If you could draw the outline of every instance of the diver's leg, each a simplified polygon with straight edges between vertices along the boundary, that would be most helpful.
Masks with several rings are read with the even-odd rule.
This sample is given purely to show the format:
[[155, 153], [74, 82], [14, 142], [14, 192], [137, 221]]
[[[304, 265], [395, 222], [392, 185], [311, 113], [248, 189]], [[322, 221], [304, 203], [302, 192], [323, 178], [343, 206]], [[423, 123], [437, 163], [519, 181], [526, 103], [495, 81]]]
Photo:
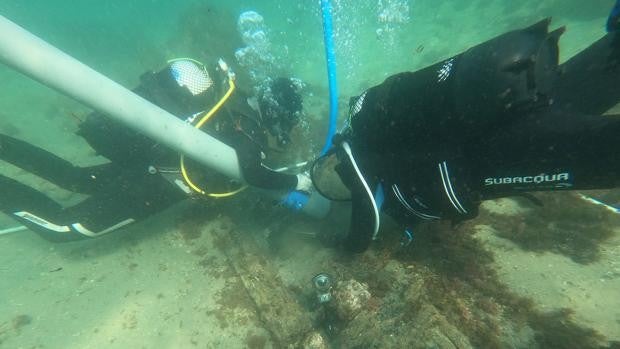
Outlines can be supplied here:
[[73, 207], [66, 209], [66, 218], [69, 222], [72, 230], [76, 233], [74, 239], [89, 237], [97, 237], [109, 233], [134, 222], [139, 221], [162, 211], [186, 198], [186, 194], [160, 176], [147, 174], [139, 178], [131, 178], [131, 182], [123, 179], [122, 184], [112, 186], [106, 191], [102, 191]]
[[555, 90], [554, 103], [559, 106], [590, 115], [600, 115], [608, 111], [620, 102], [620, 33], [616, 32], [608, 34], [561, 65], [563, 72], [558, 79]]
[[0, 211], [13, 218], [33, 231], [48, 238], [55, 236], [61, 237], [69, 235], [70, 229], [63, 220], [63, 210], [62, 206], [42, 193], [32, 188], [10, 178], [0, 176], [0, 191], [2, 194], [0, 197]]
[[620, 186], [620, 154], [614, 145], [614, 140], [620, 136], [620, 115], [600, 116], [592, 116], [580, 114], [570, 114], [557, 110], [549, 110], [542, 114], [529, 115], [509, 129], [498, 131], [479, 147], [471, 150], [471, 164], [476, 170], [476, 174], [472, 180], [472, 186], [477, 186], [486, 198], [505, 196], [525, 191], [606, 189]]
[[0, 175], [0, 211], [11, 216], [14, 212], [21, 211], [25, 209], [44, 212], [48, 215], [54, 215], [62, 210], [62, 206], [42, 193], [13, 179]]
[[74, 166], [69, 162], [51, 153], [26, 142], [13, 138], [9, 136], [0, 134], [0, 159], [10, 163], [68, 190], [89, 194], [92, 194], [103, 187], [107, 187], [107, 182], [113, 180], [117, 172], [113, 165], [107, 164], [84, 168]]
[[[16, 202], [8, 206], [4, 211], [46, 239], [55, 242], [62, 242], [97, 237], [108, 233], [161, 211], [185, 198], [185, 194], [158, 175], [147, 175], [142, 178], [120, 179], [116, 185], [112, 185], [106, 190], [102, 190], [76, 205], [63, 209], [58, 206], [50, 208], [41, 208], [39, 203], [33, 200], [44, 198], [43, 194], [30, 193], [28, 197], [21, 196], [21, 202]], [[14, 191], [13, 196], [19, 197], [28, 192], [25, 187]], [[22, 203], [23, 207], [16, 204]]]

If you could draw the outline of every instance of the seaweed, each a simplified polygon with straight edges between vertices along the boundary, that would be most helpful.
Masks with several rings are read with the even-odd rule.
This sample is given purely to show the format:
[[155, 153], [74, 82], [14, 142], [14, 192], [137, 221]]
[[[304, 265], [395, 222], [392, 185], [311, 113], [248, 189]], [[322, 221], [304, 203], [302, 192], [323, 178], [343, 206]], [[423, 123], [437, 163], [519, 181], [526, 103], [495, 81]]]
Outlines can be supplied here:
[[530, 317], [530, 323], [536, 330], [535, 338], [541, 348], [600, 348], [604, 342], [604, 337], [594, 330], [581, 327], [575, 324], [573, 318], [574, 312], [569, 309], [563, 309], [549, 313], [543, 314], [538, 313], [534, 314]]
[[19, 333], [24, 326], [30, 325], [32, 321], [32, 317], [29, 315], [22, 314], [14, 317], [11, 323], [13, 330]]
[[[419, 226], [416, 230], [416, 243], [406, 249], [399, 246], [397, 231], [386, 232], [377, 248], [358, 257], [342, 266], [345, 274], [349, 274], [369, 284], [375, 306], [367, 309], [379, 327], [388, 326], [392, 332], [402, 323], [423, 327], [434, 326], [439, 330], [451, 328], [442, 324], [442, 317], [466, 335], [473, 347], [496, 348], [516, 347], [561, 348], [599, 348], [606, 344], [605, 338], [595, 330], [577, 324], [568, 308], [558, 312], [546, 313], [538, 310], [532, 300], [516, 294], [500, 281], [493, 265], [494, 257], [474, 235], [476, 222], [470, 222], [454, 228], [449, 223], [435, 223]], [[419, 321], [420, 312], [428, 311], [435, 308], [439, 313], [423, 320], [437, 324], [423, 326], [414, 322]], [[406, 333], [394, 343], [394, 347], [404, 343], [413, 347], [423, 347], [423, 341], [406, 340]], [[371, 338], [357, 342], [372, 345], [378, 340]], [[396, 260], [401, 267], [393, 266]], [[337, 343], [344, 338], [336, 338]]]
[[265, 348], [267, 343], [267, 339], [263, 336], [252, 334], [248, 334], [246, 338], [246, 345], [248, 349], [263, 349]]
[[[432, 276], [427, 277], [429, 299], [447, 318], [452, 324], [458, 324], [459, 329], [466, 333], [474, 346], [488, 348], [519, 347], [519, 344], [505, 342], [507, 332], [512, 331], [513, 335], [526, 325], [535, 332], [534, 338], [521, 338], [526, 342], [533, 340], [536, 346], [542, 348], [597, 348], [605, 343], [603, 336], [594, 330], [582, 327], [575, 323], [570, 310], [566, 310], [556, 313], [544, 313], [536, 309], [534, 303], [529, 299], [516, 294], [500, 281], [492, 265], [493, 256], [474, 236], [474, 223], [467, 223], [456, 229], [452, 229], [447, 225], [436, 224], [425, 234], [417, 234], [418, 240], [412, 254], [402, 255], [401, 260], [418, 262], [432, 270]], [[423, 253], [420, 249], [429, 248]]]
[[617, 226], [620, 220], [614, 213], [580, 199], [573, 193], [556, 193], [550, 194], [540, 193], [535, 196], [545, 204], [526, 214], [512, 217], [503, 216], [499, 217], [489, 214], [489, 218], [496, 230], [498, 235], [515, 243], [522, 249], [537, 252], [551, 252], [561, 254], [571, 258], [575, 263], [587, 264], [595, 262], [600, 258], [601, 244], [614, 235], [613, 226]]
[[199, 201], [195, 201], [184, 210], [176, 221], [176, 226], [179, 230], [181, 235], [186, 242], [197, 239], [202, 235], [201, 231], [205, 224], [221, 214], [221, 209], [214, 200], [200, 200]]

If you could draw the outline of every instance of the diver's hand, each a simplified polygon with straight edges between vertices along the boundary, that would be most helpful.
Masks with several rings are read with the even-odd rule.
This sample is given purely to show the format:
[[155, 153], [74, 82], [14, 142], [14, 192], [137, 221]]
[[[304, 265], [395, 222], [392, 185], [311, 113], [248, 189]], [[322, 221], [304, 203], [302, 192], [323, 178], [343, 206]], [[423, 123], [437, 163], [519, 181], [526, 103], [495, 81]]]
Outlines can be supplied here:
[[309, 173], [305, 172], [296, 175], [297, 177], [297, 184], [295, 188], [296, 191], [304, 192], [309, 194], [312, 193], [314, 187], [311, 179]]
[[285, 207], [293, 211], [297, 212], [302, 211], [305, 206], [309, 200], [309, 194], [305, 192], [297, 190], [293, 190], [287, 194], [287, 195], [281, 203]]

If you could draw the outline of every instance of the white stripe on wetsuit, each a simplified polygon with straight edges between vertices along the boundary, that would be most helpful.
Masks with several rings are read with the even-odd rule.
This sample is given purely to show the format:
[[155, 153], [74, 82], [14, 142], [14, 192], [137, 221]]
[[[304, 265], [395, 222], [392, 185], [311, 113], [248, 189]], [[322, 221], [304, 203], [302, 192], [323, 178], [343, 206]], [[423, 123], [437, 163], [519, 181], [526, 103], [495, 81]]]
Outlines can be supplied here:
[[99, 232], [94, 232], [90, 230], [85, 227], [80, 223], [75, 223], [71, 226], [78, 232], [83, 235], [90, 237], [95, 237], [109, 233], [131, 223], [135, 222], [134, 218], [129, 218], [118, 223], [106, 229]]
[[374, 196], [362, 174], [352, 154], [351, 148], [345, 140], [341, 145], [348, 157], [351, 163], [367, 194], [372, 205], [375, 218], [375, 223], [372, 238], [374, 240], [378, 239], [377, 238], [380, 225], [380, 221], [379, 210], [375, 200]]
[[446, 161], [438, 164], [443, 185], [445, 191], [450, 201], [457, 211], [462, 214], [467, 214], [467, 212], [461, 204], [455, 194], [451, 184], [449, 175]]
[[406, 209], [420, 218], [429, 220], [430, 219], [439, 219], [439, 217], [425, 214], [416, 210], [409, 204], [400, 191], [397, 185], [395, 183], [393, 186], [392, 184], [392, 189], [396, 197]]
[[13, 214], [32, 223], [42, 227], [49, 230], [57, 232], [64, 233], [70, 232], [70, 228], [65, 225], [59, 225], [55, 224], [33, 214], [26, 211], [20, 211], [18, 212], [14, 212]]

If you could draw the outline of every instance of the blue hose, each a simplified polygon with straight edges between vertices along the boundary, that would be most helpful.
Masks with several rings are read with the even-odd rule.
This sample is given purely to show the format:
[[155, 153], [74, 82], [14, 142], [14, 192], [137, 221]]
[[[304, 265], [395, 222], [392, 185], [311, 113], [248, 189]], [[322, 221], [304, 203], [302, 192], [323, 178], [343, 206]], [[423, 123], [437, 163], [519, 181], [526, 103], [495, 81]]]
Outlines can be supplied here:
[[338, 92], [336, 72], [336, 64], [335, 51], [333, 37], [332, 12], [332, 7], [329, 0], [321, 0], [321, 5], [323, 21], [324, 38], [327, 66], [329, 89], [330, 103], [329, 124], [326, 142], [320, 154], [323, 155], [332, 147], [332, 139], [336, 131], [338, 112]]
[[608, 32], [612, 32], [615, 31], [620, 30], [620, 0], [618, 0], [612, 9], [608, 19], [606, 27]]

